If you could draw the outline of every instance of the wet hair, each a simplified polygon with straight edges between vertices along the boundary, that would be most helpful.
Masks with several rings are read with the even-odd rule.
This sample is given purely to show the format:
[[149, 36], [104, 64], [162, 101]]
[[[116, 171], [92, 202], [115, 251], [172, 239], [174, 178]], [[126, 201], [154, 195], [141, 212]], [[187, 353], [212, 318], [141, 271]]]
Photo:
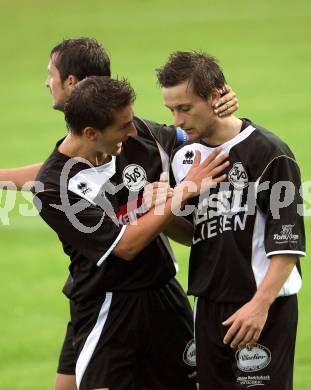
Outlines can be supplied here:
[[112, 79], [108, 77], [94, 76], [88, 77], [76, 84], [71, 93], [65, 106], [65, 119], [69, 130], [74, 134], [81, 135], [84, 128], [91, 127], [102, 131], [109, 126], [114, 123], [115, 119], [116, 113], [134, 102], [136, 94], [126, 79], [118, 80]]
[[109, 57], [105, 50], [95, 39], [82, 37], [77, 39], [68, 39], [64, 40], [59, 44], [53, 48], [50, 54], [50, 58], [53, 59], [53, 63], [59, 71], [61, 80], [63, 82], [67, 79], [69, 75], [75, 75], [80, 81], [86, 77], [95, 75], [96, 76], [111, 76], [110, 63]]
[[179, 51], [170, 55], [170, 56], [167, 62], [163, 67], [156, 69], [157, 78], [161, 87], [173, 87], [188, 81], [194, 93], [203, 99], [206, 99], [210, 96], [214, 89], [221, 89], [225, 84], [225, 77], [216, 59], [208, 54], [203, 52], [183, 52]]

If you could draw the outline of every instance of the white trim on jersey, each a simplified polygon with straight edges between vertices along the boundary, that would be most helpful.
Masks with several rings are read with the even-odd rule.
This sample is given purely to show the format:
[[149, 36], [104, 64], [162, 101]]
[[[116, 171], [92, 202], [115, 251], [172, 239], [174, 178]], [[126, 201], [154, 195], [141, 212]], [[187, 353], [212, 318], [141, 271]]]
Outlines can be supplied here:
[[194, 340], [196, 340], [195, 331], [195, 324], [197, 313], [197, 309], [198, 301], [199, 297], [194, 297], [194, 301], [193, 314], [193, 324], [194, 324], [193, 328]]
[[124, 233], [127, 226], [125, 225], [123, 225], [120, 232], [115, 240], [108, 250], [105, 253], [96, 264], [98, 265], [96, 266], [101, 266], [101, 265], [107, 258], [111, 253], [121, 239]]
[[[186, 144], [177, 151], [172, 161], [172, 168], [176, 183], [180, 183], [184, 179], [191, 167], [193, 163], [184, 163], [185, 157], [185, 151], [192, 151], [194, 156], [196, 150], [199, 150], [201, 153], [201, 162], [203, 162], [215, 148], [207, 146], [203, 144], [194, 142], [190, 144]], [[250, 125], [238, 134], [233, 138], [225, 143], [221, 145], [222, 153], [229, 152], [234, 146], [243, 141], [251, 135], [256, 129], [256, 128]]]
[[159, 151], [162, 164], [162, 172], [168, 172], [169, 170], [169, 157], [168, 155], [158, 141], [154, 138]]
[[111, 305], [112, 297], [112, 292], [107, 292], [106, 296], [101, 308], [95, 325], [88, 336], [84, 345], [81, 351], [77, 360], [75, 372], [76, 376], [76, 380], [77, 388], [79, 389], [83, 376], [94, 352], [103, 329], [106, 322]]
[[256, 211], [256, 217], [254, 225], [252, 244], [252, 267], [257, 287], [260, 285], [266, 274], [270, 263], [265, 251], [264, 243], [265, 231], [266, 217], [258, 208]]
[[[254, 226], [252, 248], [252, 267], [257, 287], [261, 284], [268, 270], [270, 262], [269, 256], [276, 254], [302, 254], [305, 252], [287, 250], [281, 251], [275, 251], [266, 253], [264, 245], [264, 242], [266, 218], [264, 214], [258, 209], [257, 209], [255, 222]], [[301, 277], [296, 266], [295, 266], [286, 282], [284, 284], [277, 296], [277, 297], [284, 296], [292, 295], [298, 293], [301, 287], [302, 283]]]
[[277, 251], [274, 251], [267, 253], [268, 258], [269, 257], [274, 255], [283, 254], [295, 255], [302, 256], [306, 256], [306, 252], [293, 250], [281, 250]]
[[[76, 194], [85, 199], [94, 205], [96, 204], [94, 201], [98, 195], [103, 185], [115, 174], [116, 170], [116, 157], [112, 156], [111, 160], [107, 163], [100, 166], [94, 166], [90, 168], [79, 171], [76, 175], [71, 178], [68, 183], [68, 190]], [[80, 187], [82, 183], [83, 187]]]
[[159, 238], [160, 238], [163, 244], [170, 255], [171, 258], [174, 264], [174, 266], [177, 274], [179, 271], [179, 266], [174, 253], [170, 244], [168, 237], [167, 237], [163, 232], [159, 234]]

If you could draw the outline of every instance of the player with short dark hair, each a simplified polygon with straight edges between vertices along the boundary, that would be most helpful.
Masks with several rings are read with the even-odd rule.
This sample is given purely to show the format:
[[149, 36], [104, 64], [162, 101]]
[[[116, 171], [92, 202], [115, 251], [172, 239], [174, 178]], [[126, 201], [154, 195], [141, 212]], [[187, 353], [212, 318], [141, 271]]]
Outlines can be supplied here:
[[104, 48], [93, 38], [81, 37], [83, 38], [71, 39], [66, 39], [54, 47], [51, 51], [50, 57], [55, 59], [54, 64], [57, 68], [60, 74], [61, 81], [64, 82], [72, 74], [80, 80], [88, 76], [96, 75], [111, 76], [110, 63], [109, 57]]
[[205, 55], [199, 52], [178, 52], [170, 56], [168, 61], [163, 68], [157, 70], [157, 75], [160, 85], [168, 87], [172, 87], [187, 81], [195, 94], [203, 99], [208, 99], [214, 89], [220, 90], [223, 88], [226, 82], [222, 71], [218, 65], [217, 61], [214, 57]]
[[[65, 117], [69, 130], [68, 136], [58, 142], [53, 152], [40, 169], [38, 179], [44, 186], [44, 190], [35, 193], [34, 201], [43, 219], [57, 234], [71, 260], [70, 269], [73, 281], [66, 293], [71, 303], [71, 317], [77, 355], [76, 372], [77, 387], [82, 390], [105, 388], [120, 390], [147, 388], [151, 390], [196, 389], [196, 380], [194, 362], [187, 354], [187, 346], [191, 340], [190, 318], [191, 312], [174, 279], [176, 271], [174, 263], [160, 244], [157, 237], [173, 217], [174, 201], [180, 194], [182, 203], [199, 193], [202, 180], [210, 179], [207, 185], [213, 185], [223, 180], [225, 176], [220, 174], [227, 165], [226, 156], [216, 158], [220, 151], [216, 151], [200, 166], [198, 157], [186, 179], [197, 185], [198, 191], [189, 193], [183, 185], [175, 186], [173, 198], [167, 200], [162, 214], [156, 213], [153, 208], [131, 224], [124, 225], [116, 216], [123, 196], [117, 192], [128, 182], [118, 183], [116, 159], [128, 137], [137, 136], [132, 107], [134, 96], [133, 90], [125, 80], [119, 81], [105, 77], [91, 76], [78, 83], [71, 93], [65, 106]], [[149, 177], [150, 169], [145, 177], [140, 179], [141, 191]]]
[[255, 388], [286, 390], [292, 389], [294, 355], [297, 321], [297, 293], [301, 286], [299, 257], [305, 255], [305, 238], [303, 218], [297, 211], [302, 199], [299, 191], [301, 184], [299, 168], [291, 151], [276, 135], [246, 119], [241, 119], [231, 116], [220, 119], [213, 113], [213, 104], [219, 97], [219, 89], [225, 81], [222, 71], [214, 58], [208, 54], [192, 52], [176, 52], [170, 56], [167, 63], [157, 71], [165, 104], [172, 111], [175, 126], [180, 126], [187, 134], [190, 140], [175, 151], [172, 160], [172, 171], [175, 182], [181, 183], [190, 169], [195, 151], [200, 150], [202, 157], [207, 157], [218, 146], [229, 153], [230, 167], [226, 169], [228, 179], [194, 201], [195, 208], [193, 212], [194, 233], [190, 257], [189, 278], [189, 294], [196, 296], [195, 321], [198, 379], [201, 390], [225, 390]]
[[[48, 66], [48, 76], [46, 84], [50, 91], [52, 96], [54, 108], [63, 111], [66, 102], [70, 93], [79, 80], [91, 75], [110, 76], [110, 60], [105, 50], [96, 40], [88, 38], [66, 39], [52, 49]], [[183, 132], [172, 127], [163, 126], [153, 122], [134, 118], [135, 125], [139, 136], [130, 138], [118, 159], [121, 163], [117, 165], [119, 180], [126, 181], [129, 188], [134, 188], [129, 179], [133, 173], [130, 169], [136, 169], [138, 164], [141, 169], [148, 170], [150, 181], [158, 180], [162, 171], [168, 171], [168, 159], [174, 147], [185, 140]], [[55, 384], [55, 390], [71, 390], [75, 388], [75, 367], [76, 357], [72, 346], [73, 340], [71, 323], [69, 323], [60, 357]], [[42, 163], [25, 167], [9, 169], [0, 169], [0, 179], [4, 181], [13, 181], [16, 188], [21, 189], [26, 182], [34, 181]], [[218, 115], [225, 115], [238, 108], [234, 92], [230, 91], [219, 99]], [[122, 192], [123, 196], [120, 206], [119, 217], [129, 221], [132, 211], [127, 212], [125, 205], [128, 192]], [[159, 241], [161, 246], [164, 246], [168, 257], [175, 258], [164, 235], [160, 235]], [[176, 293], [187, 304], [180, 287], [176, 287]], [[70, 285], [70, 277], [64, 290]], [[123, 169], [127, 169], [123, 178]]]
[[[102, 85], [102, 79], [98, 77], [91, 77], [83, 80], [79, 83], [86, 84], [85, 88], [74, 88], [65, 106], [65, 120], [72, 133], [76, 135], [81, 135], [82, 131], [88, 126], [96, 127], [100, 129], [105, 129], [113, 122], [116, 110], [119, 110], [133, 103], [135, 99], [135, 95], [134, 91], [128, 83], [124, 80], [119, 81], [111, 80], [109, 88], [100, 88]], [[93, 94], [95, 90], [97, 93]]]

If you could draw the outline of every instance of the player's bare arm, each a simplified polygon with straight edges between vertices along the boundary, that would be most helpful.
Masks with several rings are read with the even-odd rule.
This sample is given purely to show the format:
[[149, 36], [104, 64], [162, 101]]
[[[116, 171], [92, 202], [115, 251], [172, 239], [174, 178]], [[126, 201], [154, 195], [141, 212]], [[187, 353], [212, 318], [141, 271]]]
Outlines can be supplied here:
[[30, 182], [34, 182], [39, 171], [43, 163], [34, 164], [17, 168], [8, 168], [0, 169], [0, 182], [12, 183], [12, 186], [8, 185], [7, 189], [19, 190], [26, 189], [22, 187], [27, 184], [27, 191], [31, 186]]
[[[160, 210], [162, 205], [167, 201], [167, 199], [173, 196], [174, 192], [173, 188], [171, 188], [167, 181], [167, 178], [161, 175], [160, 182], [156, 182], [148, 184], [144, 189], [143, 200], [145, 207], [149, 210], [152, 208], [156, 207]], [[166, 227], [163, 232], [170, 238], [175, 241], [183, 245], [190, 246], [192, 242], [193, 232], [193, 224], [185, 218], [174, 215], [171, 220]]]
[[[137, 221], [137, 225], [128, 225], [121, 239], [115, 248], [113, 252], [117, 256], [129, 261], [133, 260], [137, 254], [157, 236], [164, 229], [174, 216], [173, 211], [180, 206], [180, 201], [185, 202], [189, 199], [196, 196], [200, 193], [202, 184], [204, 183], [204, 189], [226, 179], [226, 175], [220, 175], [229, 164], [227, 160], [228, 154], [219, 155], [222, 149], [216, 148], [207, 159], [200, 164], [200, 152], [197, 151], [193, 164], [183, 183], [181, 183], [175, 187], [173, 196], [166, 201], [162, 214], [156, 212], [155, 208], [152, 209]], [[191, 183], [196, 190], [189, 191], [187, 187], [187, 183]]]
[[268, 315], [269, 309], [292, 271], [297, 261], [297, 257], [292, 255], [277, 255], [271, 256], [270, 263], [267, 273], [262, 283], [254, 296], [249, 302], [244, 305], [225, 321], [224, 320], [223, 325], [230, 327], [224, 338], [224, 344], [230, 344], [231, 348], [243, 347], [247, 345], [254, 345], [258, 340], [266, 322]]

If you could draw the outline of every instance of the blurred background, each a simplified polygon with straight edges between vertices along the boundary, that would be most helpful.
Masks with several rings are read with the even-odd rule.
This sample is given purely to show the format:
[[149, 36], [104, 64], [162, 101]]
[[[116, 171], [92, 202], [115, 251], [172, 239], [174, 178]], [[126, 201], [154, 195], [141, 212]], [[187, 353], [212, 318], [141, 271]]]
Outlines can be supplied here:
[[[311, 59], [311, 2], [304, 0], [262, 0], [258, 2], [247, 0], [196, 0], [186, 3], [175, 0], [121, 0], [114, 2], [103, 0], [76, 1], [0, 0], [0, 116], [1, 120], [0, 167], [15, 167], [41, 161], [47, 157], [56, 141], [67, 132], [62, 113], [52, 110], [50, 93], [44, 85], [51, 48], [63, 39], [84, 36], [94, 37], [103, 44], [111, 58], [113, 76], [128, 77], [137, 94], [135, 109], [137, 115], [165, 123], [171, 123], [170, 113], [162, 104], [160, 89], [157, 85], [154, 70], [165, 62], [170, 52], [177, 50], [203, 50], [219, 58], [228, 82], [237, 93], [240, 104], [239, 117], [247, 117], [273, 131], [290, 145], [300, 165], [304, 181], [311, 181], [310, 121]], [[68, 303], [60, 292], [67, 274], [68, 259], [64, 256], [56, 235], [37, 217], [23, 217], [18, 214], [20, 206], [32, 210], [30, 196], [24, 193], [10, 196], [4, 190], [1, 194], [0, 215], [0, 241], [1, 245], [0, 280], [0, 390], [42, 390], [52, 388], [58, 357], [68, 318]], [[300, 295], [300, 315], [295, 370], [295, 390], [309, 390], [311, 375], [310, 341], [311, 335], [311, 274], [307, 258], [302, 260], [304, 279], [304, 285]], [[188, 251], [180, 246], [174, 245], [181, 268], [179, 278], [186, 289]], [[5, 208], [11, 202], [16, 207], [6, 214]], [[306, 218], [306, 231], [310, 233], [310, 218]]]

